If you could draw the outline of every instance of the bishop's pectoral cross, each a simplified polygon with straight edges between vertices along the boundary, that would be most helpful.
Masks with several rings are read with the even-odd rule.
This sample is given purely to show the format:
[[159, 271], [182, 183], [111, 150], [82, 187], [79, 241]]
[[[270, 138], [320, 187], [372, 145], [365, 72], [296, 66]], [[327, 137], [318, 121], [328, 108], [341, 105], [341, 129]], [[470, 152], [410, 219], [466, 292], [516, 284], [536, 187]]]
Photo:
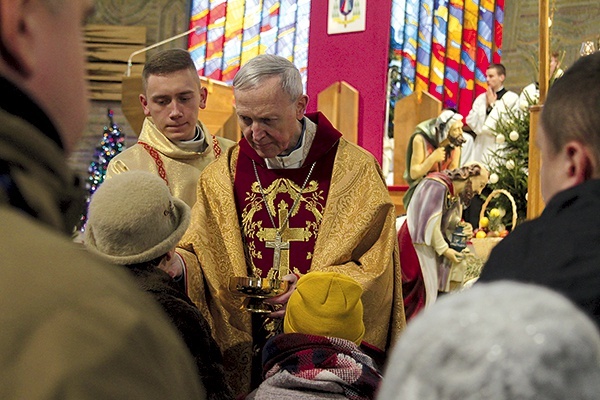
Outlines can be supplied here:
[[265, 247], [274, 249], [273, 264], [270, 274], [276, 272], [281, 277], [289, 273], [290, 269], [289, 255], [290, 245], [290, 241], [305, 241], [309, 239], [311, 235], [310, 230], [303, 228], [289, 228], [288, 205], [282, 201], [278, 207], [278, 213], [279, 229], [271, 228], [264, 228], [259, 231], [257, 235], [259, 239], [265, 240]]
[[[290, 246], [289, 242], [282, 242], [282, 237], [279, 231], [273, 229], [275, 232], [275, 239], [271, 241], [266, 240], [265, 246], [268, 248], [273, 248], [274, 250], [273, 262], [272, 271], [279, 271], [280, 278], [288, 272], [284, 273], [281, 270], [281, 250], [288, 250], [289, 252]], [[266, 230], [271, 231], [271, 229]]]

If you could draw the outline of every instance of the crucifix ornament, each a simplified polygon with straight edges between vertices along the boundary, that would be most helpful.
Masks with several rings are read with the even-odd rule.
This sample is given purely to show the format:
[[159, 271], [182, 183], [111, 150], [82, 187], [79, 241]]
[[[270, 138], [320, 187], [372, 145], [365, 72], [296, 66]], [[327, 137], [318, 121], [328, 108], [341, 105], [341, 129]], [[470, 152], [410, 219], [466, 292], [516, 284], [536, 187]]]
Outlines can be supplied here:
[[291, 271], [289, 258], [290, 242], [295, 241], [306, 241], [311, 237], [311, 233], [308, 229], [302, 228], [291, 228], [289, 225], [289, 215], [287, 202], [281, 201], [278, 206], [278, 216], [279, 228], [262, 228], [257, 235], [258, 238], [265, 241], [265, 247], [274, 249], [273, 265], [271, 271], [277, 271], [280, 277], [287, 274]]
[[289, 247], [289, 242], [283, 242], [281, 235], [278, 231], [276, 231], [274, 240], [265, 242], [265, 246], [268, 248], [273, 248], [274, 250], [273, 263], [272, 270], [279, 270], [279, 275], [281, 276], [286, 275], [287, 271], [284, 273], [281, 269], [281, 250], [289, 250], [290, 246]]

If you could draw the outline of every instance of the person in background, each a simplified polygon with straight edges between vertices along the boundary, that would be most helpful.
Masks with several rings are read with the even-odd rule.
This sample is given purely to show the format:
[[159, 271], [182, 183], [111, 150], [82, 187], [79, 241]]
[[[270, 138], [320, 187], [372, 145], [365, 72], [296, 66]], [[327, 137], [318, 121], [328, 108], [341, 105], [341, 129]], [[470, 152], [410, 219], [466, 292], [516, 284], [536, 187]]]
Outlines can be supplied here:
[[600, 392], [600, 334], [592, 321], [565, 297], [544, 287], [514, 282], [502, 282], [478, 284], [467, 290], [443, 297], [430, 309], [426, 310], [410, 322], [394, 348], [384, 371], [384, 377], [377, 399], [386, 400], [479, 400], [483, 399], [506, 400], [595, 400]]
[[600, 328], [600, 248], [597, 244], [600, 236], [600, 122], [600, 52], [581, 58], [572, 66], [550, 88], [542, 111], [535, 142], [541, 154], [541, 190], [546, 206], [540, 217], [520, 224], [493, 249], [480, 277], [481, 282], [507, 279], [534, 283], [550, 287], [565, 295], [589, 314]]
[[134, 276], [140, 288], [154, 297], [162, 307], [180, 334], [194, 358], [209, 400], [228, 400], [234, 397], [225, 381], [220, 350], [211, 335], [210, 327], [195, 305], [168, 274], [168, 262], [174, 255], [176, 245], [189, 225], [190, 209], [183, 201], [172, 196], [168, 188], [158, 176], [146, 171], [131, 171], [116, 176], [102, 184], [91, 197], [85, 234], [85, 244], [87, 248], [109, 262], [126, 267]]
[[223, 353], [231, 385], [238, 388], [237, 393], [246, 394], [260, 384], [261, 362], [260, 352], [269, 336], [279, 332], [287, 300], [294, 290], [293, 282], [287, 292], [270, 300], [280, 309], [266, 316], [252, 315], [241, 309], [242, 299], [234, 297], [228, 288], [230, 278], [238, 276], [278, 276], [282, 279], [292, 281], [310, 271], [331, 271], [343, 273], [355, 279], [363, 288], [365, 339], [380, 350], [386, 350], [404, 327], [404, 321], [395, 227], [395, 211], [377, 160], [370, 153], [346, 141], [321, 113], [305, 115], [308, 98], [304, 93], [300, 73], [291, 62], [280, 56], [264, 54], [254, 58], [241, 67], [233, 82], [236, 110], [243, 138], [203, 171], [198, 182], [198, 199], [192, 210], [192, 222], [177, 250], [185, 262], [189, 277], [188, 290], [191, 297], [215, 327], [214, 335]]
[[[477, 96], [467, 117], [466, 122], [469, 128], [475, 135], [472, 156], [467, 162], [472, 161], [478, 162], [485, 166], [489, 169], [490, 165], [493, 161], [493, 154], [502, 147], [496, 143], [496, 128], [499, 121], [507, 118], [519, 108], [519, 96], [515, 93], [504, 88], [504, 83], [506, 76], [506, 70], [503, 64], [489, 64], [486, 73], [487, 91]], [[478, 226], [483, 200], [477, 195], [473, 200], [471, 207], [465, 210], [463, 218], [474, 226]], [[490, 194], [491, 190], [487, 189], [482, 193], [486, 196]]]
[[82, 29], [87, 17], [93, 12], [94, 3], [88, 0], [24, 1], [0, 0], [0, 351], [0, 399], [204, 399], [204, 391], [198, 381], [196, 369], [187, 349], [164, 314], [151, 298], [138, 289], [128, 273], [93, 256], [71, 241], [71, 236], [85, 204], [84, 190], [67, 164], [66, 158], [74, 149], [86, 125], [88, 109], [86, 88]]
[[506, 76], [506, 70], [503, 64], [490, 64], [486, 71], [486, 77], [487, 87], [486, 92], [478, 95], [473, 103], [472, 108], [466, 118], [466, 122], [476, 135], [474, 143], [473, 154], [473, 159], [468, 161], [474, 161], [479, 162], [485, 165], [489, 165], [491, 156], [493, 151], [497, 150], [498, 146], [495, 140], [495, 132], [498, 121], [507, 117], [507, 113], [514, 109], [518, 104], [518, 95], [515, 93], [504, 88], [504, 83]]
[[141, 170], [151, 172], [161, 177], [169, 187], [172, 193], [192, 207], [196, 198], [196, 184], [201, 171], [235, 142], [212, 135], [198, 118], [198, 111], [205, 108], [208, 96], [207, 89], [202, 86], [194, 63], [188, 51], [181, 49], [169, 49], [157, 53], [150, 57], [144, 66], [142, 77], [144, 93], [140, 94], [140, 101], [146, 116], [137, 143], [112, 159], [107, 168], [107, 179], [121, 172], [132, 170]]
[[[523, 111], [528, 112], [528, 107], [539, 102], [539, 82], [535, 81], [524, 87], [519, 96], [519, 108]], [[562, 59], [560, 58], [561, 54], [558, 52], [552, 52], [549, 67], [549, 84], [552, 85], [556, 79], [560, 78], [565, 73], [560, 67]]]
[[407, 209], [417, 184], [430, 172], [440, 172], [447, 169], [457, 169], [460, 165], [462, 149], [468, 138], [472, 139], [471, 135], [463, 135], [463, 116], [450, 108], [441, 112], [438, 117], [424, 121], [417, 125], [415, 131], [408, 142], [404, 178], [409, 186], [403, 198], [404, 209]]
[[245, 398], [249, 400], [272, 399], [373, 399], [381, 379], [381, 375], [374, 361], [361, 348], [365, 327], [363, 322], [362, 287], [350, 277], [336, 272], [323, 272], [315, 271], [305, 275], [298, 280], [295, 290], [289, 299], [284, 320], [283, 333], [272, 338], [266, 343], [263, 355], [263, 374], [264, 380], [257, 389]]

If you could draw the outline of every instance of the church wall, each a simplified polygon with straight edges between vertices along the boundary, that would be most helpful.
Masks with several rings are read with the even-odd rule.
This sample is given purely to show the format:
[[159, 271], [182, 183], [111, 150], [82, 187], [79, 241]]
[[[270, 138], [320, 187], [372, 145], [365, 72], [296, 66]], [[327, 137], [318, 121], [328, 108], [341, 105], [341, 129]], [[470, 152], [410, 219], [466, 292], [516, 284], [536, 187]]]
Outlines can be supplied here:
[[[385, 69], [390, 28], [369, 30], [372, 25], [386, 26], [381, 21], [389, 20], [390, 6], [384, 1], [370, 0], [367, 7], [367, 33], [352, 33], [328, 40], [326, 36], [326, 1], [313, 0], [311, 23], [311, 35], [321, 35], [320, 41], [311, 36], [309, 59], [308, 93], [311, 97], [308, 110], [315, 110], [317, 93], [339, 79], [346, 80], [361, 91], [360, 108], [363, 114], [359, 122], [361, 130], [368, 132], [360, 143], [381, 160], [381, 146], [385, 109], [385, 84], [378, 71]], [[147, 44], [149, 45], [187, 30], [190, 0], [96, 0], [97, 11], [89, 23], [116, 25], [143, 25], [147, 27]], [[502, 58], [508, 72], [506, 84], [507, 88], [517, 91], [535, 79], [534, 61], [537, 61], [538, 25], [538, 2], [534, 0], [515, 0], [505, 2], [503, 53]], [[557, 0], [551, 39], [551, 48], [566, 50], [564, 65], [570, 65], [578, 56], [580, 45], [583, 40], [597, 40], [600, 33], [600, 3], [596, 0]], [[110, 107], [115, 111], [114, 117], [127, 137], [127, 143], [133, 143], [136, 137], [122, 113], [119, 102], [93, 101], [91, 105], [90, 120], [79, 146], [70, 159], [71, 165], [84, 179], [95, 148], [102, 138], [103, 128], [107, 123], [106, 109]], [[182, 39], [159, 48], [186, 47], [186, 40]], [[328, 58], [340, 60], [330, 66], [318, 65]], [[363, 34], [363, 46], [355, 46], [356, 38]], [[344, 75], [352, 73], [359, 77], [351, 80]], [[372, 50], [374, 54], [369, 58], [365, 55]], [[384, 45], [386, 50], [384, 56], [380, 50]]]
[[386, 104], [386, 84], [390, 29], [388, 25], [381, 22], [391, 20], [391, 2], [381, 1], [371, 1], [367, 3], [366, 30], [362, 32], [354, 32], [346, 34], [328, 35], [327, 30], [328, 1], [317, 1], [313, 0], [311, 4], [311, 20], [309, 40], [307, 92], [310, 98], [309, 110], [316, 111], [317, 94], [337, 81], [345, 81], [359, 91], [359, 99], [358, 144], [372, 153], [381, 163]]
[[[531, 0], [505, 1], [505, 15], [503, 49], [503, 55], [502, 59], [507, 69], [506, 85], [508, 89], [519, 91], [525, 86], [537, 79], [538, 44], [539, 38], [538, 7], [538, 1]], [[569, 66], [578, 58], [582, 40], [589, 40], [597, 41], [600, 36], [600, 3], [596, 0], [550, 0], [550, 9], [555, 8], [550, 36], [550, 51], [565, 51], [565, 57], [563, 63], [563, 69]]]

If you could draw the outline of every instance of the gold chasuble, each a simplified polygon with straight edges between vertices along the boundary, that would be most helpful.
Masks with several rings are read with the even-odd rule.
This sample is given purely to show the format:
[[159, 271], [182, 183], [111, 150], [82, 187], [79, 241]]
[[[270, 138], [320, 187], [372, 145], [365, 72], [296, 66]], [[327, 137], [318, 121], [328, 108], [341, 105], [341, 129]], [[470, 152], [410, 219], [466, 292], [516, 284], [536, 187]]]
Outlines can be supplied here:
[[306, 134], [315, 136], [301, 169], [269, 169], [244, 139], [204, 170], [198, 183], [197, 202], [193, 208], [191, 225], [181, 242], [178, 251], [186, 263], [189, 293], [211, 325], [213, 334], [223, 353], [226, 372], [230, 383], [238, 393], [249, 393], [253, 338], [250, 313], [241, 309], [243, 298], [235, 297], [228, 289], [229, 278], [234, 276], [265, 275], [273, 266], [302, 275], [311, 271], [333, 271], [349, 275], [363, 286], [364, 321], [366, 329], [364, 341], [386, 351], [405, 326], [396, 236], [394, 208], [378, 163], [370, 153], [346, 141], [321, 113], [305, 116]]
[[204, 134], [207, 146], [205, 150], [201, 152], [187, 150], [180, 148], [161, 133], [154, 123], [151, 117], [146, 117], [137, 143], [112, 159], [108, 166], [106, 175], [108, 179], [115, 174], [131, 170], [141, 170], [150, 172], [159, 176], [167, 183], [173, 196], [182, 200], [192, 207], [196, 199], [196, 185], [201, 171], [211, 162], [218, 158], [221, 153], [235, 144], [233, 141], [211, 135], [201, 121], [197, 121]]

